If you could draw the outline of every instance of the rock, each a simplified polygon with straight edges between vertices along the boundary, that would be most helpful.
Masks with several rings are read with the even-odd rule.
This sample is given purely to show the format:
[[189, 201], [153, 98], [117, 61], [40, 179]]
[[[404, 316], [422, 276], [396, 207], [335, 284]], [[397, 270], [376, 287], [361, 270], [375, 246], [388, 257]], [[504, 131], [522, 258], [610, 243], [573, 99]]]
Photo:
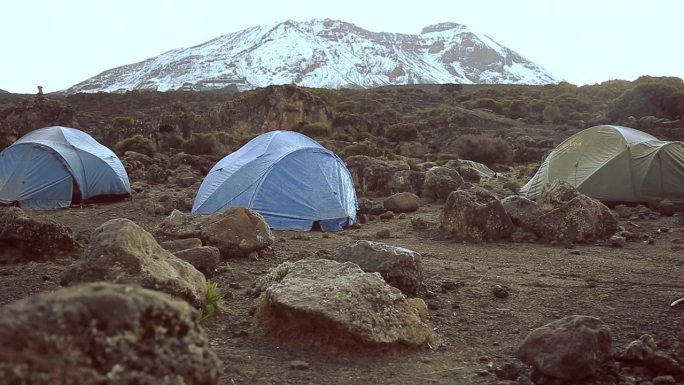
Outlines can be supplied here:
[[659, 374], [663, 374], [682, 375], [684, 372], [684, 368], [673, 358], [667, 353], [662, 351], [655, 351], [652, 356], [647, 357], [644, 363], [648, 368], [654, 372]]
[[394, 213], [390, 211], [388, 211], [379, 215], [379, 218], [384, 220], [388, 220], [394, 218]]
[[537, 242], [538, 238], [536, 234], [528, 231], [524, 231], [521, 227], [516, 226], [511, 234], [510, 238], [512, 242], [519, 243], [533, 243]]
[[184, 213], [178, 210], [174, 210], [154, 228], [154, 234], [157, 239], [164, 240], [174, 240], [188, 238], [200, 238], [200, 233], [199, 224], [207, 218], [203, 216], [196, 216], [189, 213]]
[[653, 378], [653, 385], [675, 385], [676, 381], [674, 377], [670, 375], [667, 375], [663, 376], [658, 376]]
[[145, 173], [145, 179], [148, 183], [153, 184], [162, 184], [166, 182], [168, 178], [167, 174], [165, 169], [156, 164], [154, 164], [148, 168]]
[[371, 199], [364, 197], [358, 199], [358, 208], [357, 213], [360, 214], [369, 214], [369, 213], [371, 209], [375, 204]]
[[220, 260], [220, 251], [215, 246], [200, 246], [198, 247], [190, 248], [174, 252], [175, 256], [189, 263], [202, 273], [207, 277], [212, 277], [215, 273], [218, 267]]
[[207, 285], [204, 275], [188, 263], [178, 258], [160, 246], [151, 235], [132, 221], [127, 219], [120, 218], [107, 221], [92, 232], [90, 243], [82, 261], [78, 262], [65, 272], [62, 282], [69, 285], [86, 282], [105, 281], [116, 283], [137, 284], [143, 287], [164, 292], [184, 299], [196, 307], [201, 307], [205, 300]]
[[505, 363], [500, 367], [495, 369], [495, 374], [499, 379], [513, 381], [517, 379], [521, 370], [513, 363]]
[[25, 260], [41, 260], [71, 252], [80, 247], [79, 243], [75, 240], [71, 228], [59, 223], [50, 220], [40, 221], [29, 218], [23, 210], [17, 207], [0, 207], [0, 259], [7, 262]]
[[625, 350], [624, 354], [620, 358], [621, 360], [631, 362], [644, 362], [647, 358], [652, 357], [657, 348], [656, 342], [652, 336], [647, 334], [643, 334], [639, 339], [633, 341], [629, 344]]
[[441, 227], [456, 240], [478, 241], [476, 242], [507, 238], [513, 230], [513, 225], [501, 202], [488, 192], [478, 187], [474, 187], [470, 189], [454, 191], [448, 197], [440, 216]]
[[302, 370], [306, 370], [310, 369], [310, 365], [308, 362], [301, 360], [293, 360], [289, 362], [289, 368], [292, 369]]
[[131, 162], [138, 162], [146, 168], [152, 165], [155, 161], [153, 158], [145, 154], [129, 150], [125, 152], [122, 158], [122, 161]]
[[420, 196], [422, 193], [423, 185], [425, 177], [425, 172], [412, 170], [401, 170], [393, 174], [391, 182], [391, 192], [395, 193], [408, 192]]
[[380, 239], [387, 239], [391, 237], [391, 233], [389, 229], [383, 229], [385, 230], [381, 230], [376, 233], [376, 237]]
[[395, 213], [403, 213], [412, 212], [418, 210], [420, 203], [420, 198], [413, 193], [409, 192], [401, 192], [393, 195], [385, 199], [383, 203], [384, 208]]
[[218, 384], [221, 363], [211, 348], [196, 311], [186, 303], [158, 292], [138, 287], [99, 282], [66, 288], [37, 295], [0, 308], [0, 384], [55, 384]]
[[608, 243], [613, 247], [620, 248], [626, 246], [626, 238], [622, 236], [614, 235], [608, 239]]
[[182, 176], [178, 176], [174, 178], [174, 183], [180, 187], [188, 187], [192, 186], [198, 182], [200, 181], [194, 176], [191, 176], [186, 175]]
[[206, 175], [213, 166], [215, 162], [210, 156], [200, 156], [192, 155], [184, 153], [179, 153], [174, 155], [169, 158], [169, 168], [174, 169], [178, 168], [184, 165], [186, 165], [192, 169], [198, 171], [202, 175]]
[[414, 229], [419, 230], [424, 230], [428, 228], [428, 224], [423, 218], [417, 217], [419, 218], [412, 218], [411, 220], [411, 224]]
[[623, 219], [627, 219], [633, 216], [635, 214], [634, 213], [633, 209], [623, 204], [622, 204], [615, 206], [615, 211], [618, 217]]
[[493, 294], [496, 298], [502, 298], [500, 299], [507, 298], [509, 295], [509, 290], [506, 288], [500, 285], [496, 285], [492, 290]]
[[354, 347], [380, 348], [421, 347], [433, 341], [434, 335], [430, 324], [421, 320], [419, 310], [415, 308], [399, 290], [386, 284], [378, 273], [364, 273], [357, 265], [326, 260], [305, 259], [294, 262], [285, 262], [273, 269], [267, 274], [257, 279], [255, 290], [260, 293], [255, 316], [257, 323], [270, 334], [301, 345], [340, 345]]
[[363, 155], [354, 155], [346, 158], [345, 163], [352, 176], [355, 185], [364, 193], [377, 193], [386, 196], [391, 194], [392, 186], [392, 177], [396, 172], [410, 169], [409, 165], [404, 161], [392, 161], [382, 160]]
[[543, 214], [537, 203], [524, 197], [516, 195], [505, 197], [501, 202], [506, 212], [514, 225], [519, 226], [525, 231], [530, 232], [536, 232], [540, 216]]
[[463, 178], [461, 176], [456, 170], [446, 167], [436, 166], [428, 170], [425, 174], [425, 179], [423, 185], [423, 197], [440, 201], [446, 200], [450, 193], [458, 189], [464, 182]]
[[608, 237], [616, 232], [618, 224], [610, 209], [600, 202], [585, 195], [580, 194], [547, 213], [539, 217], [538, 234], [548, 240], [572, 243], [577, 242], [589, 242]]
[[242, 207], [232, 207], [225, 211], [207, 216], [205, 220], [199, 223], [200, 237], [204, 244], [217, 247], [223, 257], [247, 257], [250, 253], [260, 251], [274, 243], [274, 237], [268, 225], [262, 216], [253, 210]]
[[578, 382], [597, 373], [598, 368], [612, 359], [613, 355], [613, 346], [611, 329], [599, 319], [594, 317], [574, 315], [557, 320], [536, 329], [529, 333], [518, 350], [518, 357], [524, 362], [532, 366], [542, 374], [551, 377], [573, 382]]
[[581, 194], [569, 183], [563, 180], [554, 180], [551, 184], [544, 186], [537, 203], [546, 211], [562, 206]]
[[667, 200], [663, 200], [658, 203], [658, 210], [661, 216], [669, 217], [673, 216], [675, 211], [675, 207], [672, 201]]
[[160, 245], [165, 249], [173, 253], [183, 250], [196, 248], [202, 246], [202, 241], [198, 238], [185, 238], [181, 239], [177, 239], [168, 241], [160, 242]]
[[378, 272], [387, 283], [399, 289], [406, 295], [415, 295], [422, 284], [423, 276], [422, 258], [420, 254], [408, 249], [389, 245], [384, 243], [361, 240], [342, 248], [331, 258], [340, 262], [353, 262], [366, 272]]

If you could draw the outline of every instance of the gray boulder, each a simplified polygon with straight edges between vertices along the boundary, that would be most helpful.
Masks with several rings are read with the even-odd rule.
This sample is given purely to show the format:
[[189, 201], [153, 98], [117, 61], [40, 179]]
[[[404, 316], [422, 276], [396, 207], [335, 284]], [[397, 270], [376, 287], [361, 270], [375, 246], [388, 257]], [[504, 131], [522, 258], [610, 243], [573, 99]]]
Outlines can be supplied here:
[[378, 159], [363, 155], [356, 155], [345, 158], [345, 163], [351, 174], [355, 185], [361, 192], [368, 193], [378, 193], [385, 196], [391, 194], [392, 178], [395, 173], [402, 170], [409, 170], [410, 166], [404, 161], [391, 161]]
[[167, 241], [189, 238], [200, 238], [200, 234], [199, 223], [207, 218], [203, 216], [196, 216], [192, 214], [182, 212], [178, 210], [173, 210], [169, 215], [156, 226], [153, 232], [155, 237], [160, 240]]
[[585, 195], [578, 195], [566, 203], [541, 216], [538, 225], [538, 234], [544, 239], [571, 243], [578, 242], [588, 242], [608, 238], [617, 231], [618, 223], [609, 208], [600, 202]]
[[35, 385], [68, 384], [133, 384], [150, 385], [195, 384], [209, 385], [218, 383], [221, 364], [209, 344], [206, 334], [200, 326], [197, 312], [186, 303], [158, 292], [138, 287], [99, 282], [62, 289], [18, 301], [0, 308], [0, 384], [31, 384]]
[[576, 197], [582, 194], [576, 190], [576, 188], [564, 180], [555, 180], [551, 183], [544, 186], [536, 203], [546, 211], [559, 207], [569, 202]]
[[411, 347], [422, 347], [434, 340], [434, 335], [430, 324], [422, 318], [426, 308], [416, 306], [415, 301], [410, 301], [397, 289], [389, 285], [376, 273], [366, 273], [353, 263], [340, 263], [329, 260], [301, 260], [296, 262], [285, 262], [257, 280], [256, 289], [260, 293], [255, 316], [258, 325], [268, 333], [296, 343], [320, 346], [336, 345], [349, 346], [363, 346], [372, 348]]
[[500, 201], [510, 218], [513, 224], [520, 227], [524, 230], [530, 232], [536, 232], [538, 226], [539, 218], [543, 213], [537, 203], [524, 197], [516, 195], [511, 195]]
[[163, 168], [156, 164], [152, 164], [145, 172], [145, 179], [148, 183], [153, 184], [162, 184], [166, 182], [168, 178], [167, 171]]
[[395, 213], [403, 213], [412, 212], [418, 210], [420, 203], [420, 198], [416, 195], [410, 192], [401, 192], [393, 195], [387, 198], [383, 201], [383, 205], [386, 210], [392, 211]]
[[74, 238], [70, 227], [50, 220], [46, 221], [40, 221], [29, 218], [23, 210], [17, 207], [0, 207], [0, 259], [7, 261], [30, 260], [40, 260], [71, 252], [80, 246]]
[[414, 295], [421, 286], [423, 281], [423, 274], [422, 258], [420, 254], [405, 248], [388, 245], [383, 243], [361, 240], [343, 248], [335, 254], [334, 259], [340, 262], [353, 262], [366, 272], [378, 272], [387, 283], [397, 288], [407, 295]]
[[220, 251], [215, 246], [200, 246], [198, 247], [190, 248], [174, 252], [175, 256], [189, 263], [202, 273], [207, 277], [212, 277], [215, 273], [220, 261]]
[[393, 193], [408, 192], [415, 194], [419, 196], [422, 194], [423, 185], [425, 177], [425, 171], [406, 170], [402, 170], [393, 174], [391, 182], [391, 190]]
[[426, 172], [422, 190], [423, 194], [422, 197], [441, 201], [446, 200], [450, 193], [458, 189], [464, 182], [464, 181], [458, 171], [447, 167], [437, 166], [431, 168]]
[[440, 215], [440, 222], [443, 230], [450, 234], [453, 239], [479, 242], [506, 238], [513, 232], [513, 225], [502, 204], [497, 198], [482, 188], [473, 187], [471, 188], [452, 192], [447, 199]]
[[524, 362], [532, 366], [544, 375], [551, 377], [573, 382], [578, 382], [595, 374], [599, 367], [613, 359], [613, 345], [611, 329], [599, 319], [594, 317], [573, 315], [552, 322], [536, 329], [529, 333], [518, 350], [518, 357]]
[[64, 273], [62, 283], [70, 285], [86, 282], [105, 281], [116, 283], [137, 284], [143, 287], [164, 292], [184, 299], [196, 307], [201, 307], [205, 300], [207, 285], [204, 275], [187, 262], [180, 259], [161, 247], [151, 235], [132, 221], [118, 217], [106, 222], [92, 232], [89, 246], [84, 255], [84, 260], [77, 263]]
[[262, 216], [255, 211], [242, 207], [235, 207], [209, 216], [199, 223], [200, 237], [204, 244], [217, 247], [223, 257], [247, 257], [250, 253], [264, 249], [274, 243], [274, 237], [268, 225]]
[[169, 251], [173, 253], [183, 250], [196, 248], [202, 246], [202, 241], [198, 238], [183, 238], [179, 239], [175, 239], [173, 240], [160, 242], [160, 246]]

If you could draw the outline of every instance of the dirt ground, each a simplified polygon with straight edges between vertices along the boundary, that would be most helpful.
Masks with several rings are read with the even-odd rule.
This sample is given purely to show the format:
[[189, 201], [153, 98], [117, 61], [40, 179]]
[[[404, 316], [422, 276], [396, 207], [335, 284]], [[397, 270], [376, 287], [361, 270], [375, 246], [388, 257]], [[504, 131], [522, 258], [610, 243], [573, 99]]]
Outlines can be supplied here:
[[[599, 317], [611, 327], [618, 352], [631, 341], [646, 333], [653, 335], [661, 348], [666, 350], [678, 342], [684, 342], [684, 309], [669, 309], [670, 302], [684, 296], [684, 250], [679, 242], [684, 241], [684, 213], [652, 219], [621, 220], [620, 224], [628, 230], [655, 239], [653, 245], [645, 241], [630, 242], [622, 249], [599, 244], [569, 246], [502, 242], [498, 243], [466, 244], [442, 239], [437, 230], [440, 205], [427, 203], [416, 212], [387, 220], [375, 219], [357, 229], [349, 229], [339, 233], [307, 232], [275, 232], [277, 240], [272, 252], [258, 259], [232, 259], [222, 261], [218, 274], [214, 278], [224, 294], [229, 310], [204, 322], [212, 345], [225, 366], [221, 384], [488, 384], [500, 382], [492, 369], [515, 360], [515, 351], [530, 330], [561, 317], [576, 314]], [[430, 309], [430, 320], [441, 341], [431, 349], [383, 355], [336, 354], [290, 347], [261, 336], [251, 329], [254, 298], [249, 289], [256, 278], [281, 262], [315, 256], [323, 257], [342, 246], [361, 239], [375, 240], [421, 252], [426, 274], [423, 297]], [[135, 194], [131, 200], [110, 204], [47, 212], [28, 212], [31, 217], [58, 221], [71, 227], [79, 239], [87, 239], [89, 232], [107, 220], [119, 217], [130, 218], [149, 231], [165, 216], [146, 214], [145, 208], [156, 196], [151, 193]], [[0, 305], [40, 292], [59, 288], [60, 273], [79, 255], [72, 255], [45, 262], [0, 265]], [[430, 223], [428, 230], [414, 230], [409, 221], [417, 216]], [[498, 298], [492, 293], [497, 284], [509, 290], [508, 298]], [[377, 232], [388, 229], [391, 237], [379, 239]]]

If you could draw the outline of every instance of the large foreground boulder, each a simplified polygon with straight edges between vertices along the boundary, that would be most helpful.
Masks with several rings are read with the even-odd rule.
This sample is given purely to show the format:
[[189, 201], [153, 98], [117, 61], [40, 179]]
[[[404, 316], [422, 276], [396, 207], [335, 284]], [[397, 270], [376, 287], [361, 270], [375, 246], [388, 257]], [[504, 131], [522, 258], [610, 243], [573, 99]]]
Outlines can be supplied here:
[[576, 188], [566, 181], [562, 180], [555, 180], [549, 184], [544, 186], [538, 200], [538, 204], [544, 208], [547, 211], [551, 209], [559, 207], [569, 202], [574, 198], [582, 194], [576, 190]]
[[262, 216], [253, 210], [242, 207], [232, 207], [225, 211], [209, 215], [195, 215], [175, 210], [166, 218], [158, 224], [154, 231], [156, 238], [165, 241], [187, 238], [199, 238], [202, 244], [218, 248], [222, 257], [245, 257], [253, 252], [257, 252], [270, 246], [274, 241], [274, 237], [268, 225]]
[[132, 384], [149, 385], [196, 384], [209, 385], [218, 383], [221, 363], [211, 348], [204, 331], [200, 326], [197, 312], [185, 302], [174, 299], [165, 294], [135, 286], [118, 285], [100, 282], [65, 288], [19, 301], [0, 308], [0, 385], [21, 384], [43, 385], [62, 384]]
[[434, 337], [432, 329], [428, 322], [421, 318], [421, 311], [425, 314], [425, 308], [419, 309], [397, 289], [389, 285], [376, 273], [366, 273], [353, 263], [340, 263], [329, 260], [302, 260], [295, 262], [285, 262], [258, 279], [256, 289], [262, 293], [258, 299], [256, 316], [257, 324], [270, 334], [298, 344], [378, 348], [422, 347], [432, 341]]
[[152, 235], [128, 219], [118, 218], [106, 222], [96, 229], [91, 236], [90, 244], [84, 256], [84, 260], [71, 267], [63, 276], [62, 283], [70, 285], [84, 282], [103, 281], [117, 283], [136, 284], [150, 289], [162, 291], [186, 300], [194, 306], [200, 307], [204, 304], [207, 287], [206, 277], [189, 263], [180, 259], [160, 246]]
[[442, 201], [446, 200], [450, 193], [458, 189], [464, 182], [464, 181], [458, 171], [447, 167], [437, 166], [431, 168], [426, 172], [422, 190], [422, 197], [435, 200]]
[[614, 347], [610, 328], [599, 319], [594, 317], [573, 315], [552, 322], [536, 329], [529, 333], [518, 350], [518, 357], [544, 375], [551, 377], [574, 382], [578, 382], [595, 374], [600, 366], [612, 360]]
[[29, 218], [23, 210], [17, 207], [0, 207], [0, 259], [13, 261], [22, 260], [39, 260], [70, 252], [79, 246], [75, 240], [69, 227], [53, 221], [39, 221]]
[[477, 241], [475, 242], [494, 240], [507, 238], [513, 230], [513, 225], [502, 204], [497, 198], [482, 188], [474, 187], [452, 192], [447, 199], [440, 216], [440, 220], [443, 230], [450, 234], [455, 240]]
[[334, 259], [340, 262], [352, 262], [358, 265], [366, 272], [378, 272], [387, 283], [399, 289], [406, 295], [415, 295], [417, 290], [421, 287], [423, 280], [423, 274], [422, 258], [420, 254], [405, 248], [388, 245], [383, 243], [361, 240], [342, 248], [335, 254]]

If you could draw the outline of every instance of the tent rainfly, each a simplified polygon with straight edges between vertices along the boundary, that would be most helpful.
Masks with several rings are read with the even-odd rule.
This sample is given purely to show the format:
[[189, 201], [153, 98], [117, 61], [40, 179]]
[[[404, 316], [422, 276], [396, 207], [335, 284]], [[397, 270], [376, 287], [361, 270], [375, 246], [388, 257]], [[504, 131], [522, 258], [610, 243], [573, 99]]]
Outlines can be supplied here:
[[119, 158], [109, 149], [99, 143], [88, 134], [79, 130], [66, 127], [54, 126], [36, 130], [28, 133], [0, 153], [0, 205], [17, 205], [24, 208], [35, 209], [55, 209], [68, 207], [73, 203], [81, 203], [104, 197], [126, 197], [130, 195], [130, 186], [128, 176]]
[[210, 214], [223, 211], [233, 206], [243, 206], [254, 210], [262, 215], [271, 228], [278, 230], [310, 231], [316, 222], [325, 231], [339, 231], [353, 223], [356, 217], [357, 199], [351, 175], [341, 159], [312, 139], [299, 133], [288, 131], [272, 131], [256, 137], [235, 152], [223, 158], [211, 169], [199, 188], [192, 209], [193, 214]]
[[586, 129], [568, 138], [549, 154], [531, 180], [521, 189], [521, 193], [532, 199], [537, 199], [545, 185], [555, 180], [565, 180], [578, 189], [582, 193], [605, 202], [658, 202], [666, 198], [676, 204], [684, 204], [684, 143], [661, 141], [646, 133], [626, 127], [607, 125], [602, 125]]

